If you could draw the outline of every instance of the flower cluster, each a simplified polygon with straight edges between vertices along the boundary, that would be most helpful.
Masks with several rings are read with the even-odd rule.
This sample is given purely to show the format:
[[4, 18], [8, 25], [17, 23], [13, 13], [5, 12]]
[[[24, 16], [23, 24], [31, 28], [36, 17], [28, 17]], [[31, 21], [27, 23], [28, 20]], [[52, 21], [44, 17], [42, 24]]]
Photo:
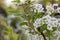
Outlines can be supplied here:
[[[60, 24], [58, 19], [54, 17], [49, 16], [53, 13], [57, 13], [55, 14], [60, 13], [60, 8], [58, 4], [56, 3], [53, 4], [48, 5], [50, 6], [47, 5], [46, 8], [45, 6], [46, 12], [48, 15], [44, 16], [41, 18], [37, 18], [35, 22], [33, 24], [35, 28], [42, 26], [43, 24], [47, 24], [47, 29], [49, 30], [53, 30], [53, 27], [58, 27]], [[45, 12], [44, 9], [43, 5], [41, 4], [34, 4], [35, 11], [35, 13], [37, 9], [38, 12]]]
[[48, 15], [46, 16], [45, 16], [41, 18], [37, 18], [34, 24], [33, 23], [34, 27], [37, 27], [35, 28], [42, 26], [43, 24], [47, 24], [47, 29], [49, 30], [53, 30], [52, 27], [57, 27], [58, 25], [58, 20], [55, 18]]
[[[38, 4], [33, 4], [34, 8], [34, 12], [38, 11], [39, 12], [45, 12], [49, 15], [51, 15], [54, 11], [56, 13], [60, 13], [60, 8], [58, 4], [57, 3], [51, 4], [46, 6], [42, 4], [40, 4], [36, 3]], [[46, 10], [47, 11], [44, 10], [45, 8]], [[44, 6], [46, 7], [43, 7]]]

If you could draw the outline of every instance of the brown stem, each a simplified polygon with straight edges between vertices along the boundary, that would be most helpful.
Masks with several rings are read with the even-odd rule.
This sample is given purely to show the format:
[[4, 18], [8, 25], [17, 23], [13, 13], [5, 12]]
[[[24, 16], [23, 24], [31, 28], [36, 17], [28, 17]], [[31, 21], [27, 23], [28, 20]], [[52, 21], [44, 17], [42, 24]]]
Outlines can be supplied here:
[[42, 37], [43, 35], [44, 40], [47, 40], [43, 32], [41, 32]]

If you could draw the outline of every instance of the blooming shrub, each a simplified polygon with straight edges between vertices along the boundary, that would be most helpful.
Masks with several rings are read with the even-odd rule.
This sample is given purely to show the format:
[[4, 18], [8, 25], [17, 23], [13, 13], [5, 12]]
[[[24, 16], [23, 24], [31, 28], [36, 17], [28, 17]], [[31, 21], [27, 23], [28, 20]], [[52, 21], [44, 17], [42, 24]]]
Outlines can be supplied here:
[[[8, 19], [7, 17], [7, 22], [9, 26], [7, 28], [8, 32], [7, 30], [7, 34], [9, 35], [9, 38], [10, 36], [12, 40], [51, 40], [55, 40], [55, 38], [56, 36], [56, 40], [58, 40], [59, 40], [60, 36], [60, 30], [59, 32], [60, 28], [60, 23], [59, 20], [60, 22], [59, 18], [55, 17], [54, 15], [59, 13], [60, 16], [60, 10], [59, 12], [60, 8], [59, 6], [58, 8], [58, 4], [53, 4], [52, 6], [52, 4], [48, 6], [47, 5], [45, 9], [47, 10], [45, 12], [43, 5], [44, 7], [44, 5], [40, 3], [41, 4], [37, 3], [33, 3], [29, 0], [28, 0], [24, 2], [20, 2], [19, 0], [17, 1], [18, 0], [12, 2], [14, 3], [12, 5], [14, 6], [9, 7], [7, 10], [7, 11], [9, 14]], [[14, 36], [16, 35], [16, 39], [15, 38]], [[10, 27], [11, 25], [11, 29]], [[15, 7], [16, 7], [16, 8], [15, 9]], [[10, 30], [9, 31], [9, 29], [10, 29]], [[19, 36], [18, 37], [18, 35], [19, 35]], [[19, 38], [20, 36], [20, 39]], [[23, 37], [23, 38], [22, 39], [22, 37]]]

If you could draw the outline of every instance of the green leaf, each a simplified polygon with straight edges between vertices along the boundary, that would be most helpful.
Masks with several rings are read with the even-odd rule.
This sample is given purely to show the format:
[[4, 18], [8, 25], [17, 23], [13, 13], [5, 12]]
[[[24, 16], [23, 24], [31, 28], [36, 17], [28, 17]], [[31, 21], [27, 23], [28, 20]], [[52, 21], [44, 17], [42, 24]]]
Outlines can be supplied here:
[[43, 31], [47, 29], [47, 24], [43, 24], [41, 27], [42, 32]]
[[19, 26], [27, 25], [27, 22], [23, 22], [19, 24], [21, 25]]
[[12, 2], [16, 2], [20, 3], [20, 0], [15, 0]]
[[42, 18], [44, 14], [42, 13], [37, 13], [37, 18]]
[[42, 32], [47, 29], [47, 24], [44, 24], [36, 29], [40, 32]]
[[53, 32], [49, 30], [47, 30], [45, 34], [48, 38], [49, 37], [53, 35]]
[[13, 18], [10, 25], [15, 28], [16, 28], [16, 24], [20, 19], [16, 17], [17, 18]]
[[27, 1], [24, 3], [29, 4], [31, 3], [31, 0], [25, 0]]
[[57, 30], [57, 27], [51, 27], [53, 28], [53, 32]]

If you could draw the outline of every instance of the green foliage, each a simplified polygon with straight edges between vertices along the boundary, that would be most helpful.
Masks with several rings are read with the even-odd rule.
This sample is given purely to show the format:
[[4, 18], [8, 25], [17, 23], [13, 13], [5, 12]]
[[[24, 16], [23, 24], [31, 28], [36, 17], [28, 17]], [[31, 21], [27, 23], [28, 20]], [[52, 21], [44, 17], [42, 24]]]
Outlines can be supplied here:
[[57, 27], [53, 27], [53, 32], [57, 30]]
[[36, 29], [40, 32], [41, 32], [45, 30], [46, 30], [47, 26], [47, 24], [44, 24]]
[[10, 39], [13, 40], [17, 40], [19, 36], [19, 35], [14, 32], [11, 26], [9, 26], [4, 22], [1, 23], [4, 25], [5, 29], [3, 32], [6, 32]]
[[31, 0], [26, 0], [25, 3], [26, 4], [31, 4]]
[[23, 22], [19, 24], [21, 25], [19, 26], [28, 25], [27, 22]]
[[13, 32], [12, 28], [8, 26], [6, 29], [7, 29], [7, 33], [9, 37], [13, 40], [17, 40], [18, 39], [18, 35]]
[[16, 0], [12, 1], [15, 2], [20, 3], [20, 0]]
[[48, 30], [47, 30], [45, 34], [47, 37], [51, 37], [53, 34], [53, 32]]
[[13, 18], [11, 24], [11, 26], [16, 28], [16, 24], [19, 20], [19, 18]]
[[40, 12], [42, 13], [37, 13], [37, 18], [42, 18], [44, 14], [45, 13]]

